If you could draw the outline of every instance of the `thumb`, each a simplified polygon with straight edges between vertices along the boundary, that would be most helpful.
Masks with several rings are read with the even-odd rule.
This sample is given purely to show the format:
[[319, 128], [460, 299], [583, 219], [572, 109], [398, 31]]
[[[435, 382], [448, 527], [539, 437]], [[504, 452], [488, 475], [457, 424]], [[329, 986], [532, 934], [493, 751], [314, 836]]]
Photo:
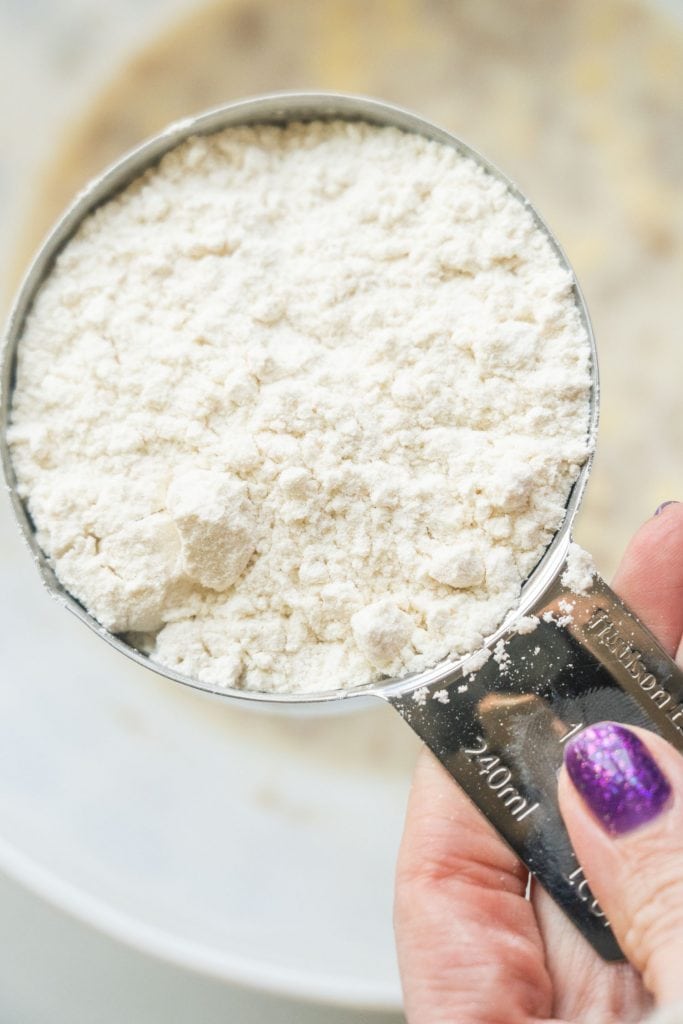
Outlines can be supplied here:
[[665, 740], [644, 730], [606, 722], [588, 727], [567, 745], [559, 792], [561, 810], [573, 844], [589, 884], [607, 916], [624, 953], [642, 975], [646, 986], [661, 1004], [683, 998], [683, 773], [683, 759]]

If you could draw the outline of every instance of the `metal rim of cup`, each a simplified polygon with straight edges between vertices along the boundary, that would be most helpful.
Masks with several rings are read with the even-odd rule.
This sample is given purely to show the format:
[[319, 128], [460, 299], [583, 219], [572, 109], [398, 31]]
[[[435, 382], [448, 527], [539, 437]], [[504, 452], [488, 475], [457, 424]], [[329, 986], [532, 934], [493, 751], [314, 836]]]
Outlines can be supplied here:
[[421, 672], [349, 689], [323, 690], [310, 693], [269, 693], [205, 683], [159, 664], [107, 630], [63, 587], [36, 539], [35, 529], [24, 500], [19, 496], [5, 431], [11, 419], [12, 393], [16, 375], [17, 351], [27, 316], [44, 279], [48, 276], [55, 259], [89, 214], [120, 192], [172, 149], [193, 136], [213, 134], [226, 128], [257, 124], [285, 124], [293, 121], [334, 120], [360, 121], [379, 126], [391, 126], [440, 142], [471, 158], [500, 181], [523, 204], [548, 239], [562, 266], [572, 274], [575, 299], [591, 348], [591, 385], [589, 423], [590, 452], [568, 496], [565, 519], [539, 562], [522, 587], [519, 604], [485, 642], [488, 647], [506, 634], [512, 621], [526, 614], [562, 570], [571, 538], [571, 528], [582, 499], [593, 462], [592, 452], [599, 420], [599, 375], [595, 340], [586, 304], [575, 274], [559, 242], [533, 205], [507, 176], [458, 137], [406, 109], [366, 97], [338, 93], [296, 92], [268, 94], [234, 102], [174, 123], [123, 156], [90, 183], [78, 195], [42, 243], [27, 272], [11, 309], [4, 333], [0, 390], [0, 452], [5, 478], [16, 519], [47, 589], [88, 627], [117, 650], [144, 667], [185, 686], [217, 696], [269, 705], [331, 704], [339, 708], [341, 701], [351, 697], [388, 698], [439, 682], [445, 683], [459, 673], [471, 655], [447, 660]]

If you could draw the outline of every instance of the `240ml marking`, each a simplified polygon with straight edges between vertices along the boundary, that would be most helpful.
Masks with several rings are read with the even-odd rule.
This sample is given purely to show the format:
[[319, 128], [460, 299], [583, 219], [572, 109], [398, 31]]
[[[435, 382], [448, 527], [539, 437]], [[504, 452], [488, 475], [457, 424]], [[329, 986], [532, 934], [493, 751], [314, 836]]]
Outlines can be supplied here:
[[[485, 777], [488, 786], [517, 821], [521, 821], [530, 816], [539, 806], [539, 801], [530, 805], [515, 786], [511, 784], [512, 773], [497, 755], [489, 753], [488, 742], [480, 735], [477, 739], [477, 746], [463, 748], [463, 752], [477, 769], [479, 775]], [[603, 921], [605, 927], [609, 927], [609, 921], [589, 888], [581, 867], [578, 867], [569, 874], [564, 876], [574, 890], [580, 903], [587, 904], [588, 912], [593, 916]], [[562, 745], [585, 727], [584, 722], [570, 723], [565, 734], [558, 740]]]
[[519, 822], [530, 816], [539, 806], [539, 801], [530, 805], [528, 801], [511, 782], [512, 774], [510, 770], [501, 760], [500, 756], [489, 753], [488, 743], [481, 735], [477, 740], [477, 747], [463, 748], [463, 752], [477, 769], [479, 775], [485, 777], [486, 784], [495, 794], [500, 801], [509, 811], [512, 817]]

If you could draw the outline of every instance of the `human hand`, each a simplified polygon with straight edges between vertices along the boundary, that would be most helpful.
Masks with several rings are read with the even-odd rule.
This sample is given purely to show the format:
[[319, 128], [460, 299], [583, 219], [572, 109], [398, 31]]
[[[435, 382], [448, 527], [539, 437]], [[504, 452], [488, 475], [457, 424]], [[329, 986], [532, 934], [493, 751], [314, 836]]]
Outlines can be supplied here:
[[[532, 1024], [566, 1022], [609, 1024], [644, 1020], [654, 998], [664, 1005], [683, 997], [683, 759], [662, 738], [635, 728], [623, 732], [585, 730], [569, 745], [566, 764], [586, 796], [580, 796], [565, 767], [560, 775], [560, 807], [591, 889], [601, 904], [630, 963], [605, 964], [542, 889], [534, 885], [530, 901], [525, 898], [529, 873], [432, 755], [424, 750], [417, 765], [397, 868], [395, 926], [407, 1017], [410, 1024]], [[683, 665], [683, 504], [672, 504], [642, 527], [628, 548], [613, 587]], [[606, 743], [619, 748], [606, 767], [645, 770], [653, 795], [640, 803], [596, 800], [590, 754]]]

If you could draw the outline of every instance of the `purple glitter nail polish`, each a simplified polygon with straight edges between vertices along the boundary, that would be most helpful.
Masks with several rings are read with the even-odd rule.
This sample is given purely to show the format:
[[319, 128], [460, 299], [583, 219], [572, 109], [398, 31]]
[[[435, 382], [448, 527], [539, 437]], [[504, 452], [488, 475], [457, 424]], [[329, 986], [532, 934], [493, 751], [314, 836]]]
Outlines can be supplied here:
[[627, 728], [611, 722], [602, 722], [587, 728], [568, 743], [565, 752], [565, 763], [572, 782], [590, 809], [609, 833], [613, 835], [623, 834], [654, 819], [663, 809], [671, 793], [671, 787], [641, 740]]

